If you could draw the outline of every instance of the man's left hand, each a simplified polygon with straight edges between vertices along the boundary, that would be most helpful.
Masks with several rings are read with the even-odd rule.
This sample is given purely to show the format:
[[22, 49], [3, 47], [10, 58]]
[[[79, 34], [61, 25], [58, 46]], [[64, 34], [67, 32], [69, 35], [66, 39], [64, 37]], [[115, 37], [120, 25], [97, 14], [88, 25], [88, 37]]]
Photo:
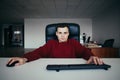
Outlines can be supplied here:
[[95, 63], [94, 64], [98, 65], [102, 65], [103, 63], [103, 61], [99, 58], [95, 56], [92, 56], [88, 59], [87, 64]]

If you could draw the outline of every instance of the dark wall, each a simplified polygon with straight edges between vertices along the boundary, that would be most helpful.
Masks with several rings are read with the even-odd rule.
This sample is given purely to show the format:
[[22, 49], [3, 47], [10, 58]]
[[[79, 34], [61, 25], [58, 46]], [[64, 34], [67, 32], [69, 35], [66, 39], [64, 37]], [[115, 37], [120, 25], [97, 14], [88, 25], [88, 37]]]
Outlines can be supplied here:
[[2, 47], [2, 25], [0, 23], [0, 47]]

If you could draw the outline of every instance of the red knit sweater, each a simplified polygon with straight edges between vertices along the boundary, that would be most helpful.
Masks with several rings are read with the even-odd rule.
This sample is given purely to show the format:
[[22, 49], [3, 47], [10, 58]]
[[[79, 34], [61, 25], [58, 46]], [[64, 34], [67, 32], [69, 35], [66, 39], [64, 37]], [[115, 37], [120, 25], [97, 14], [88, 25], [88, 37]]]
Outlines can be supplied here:
[[23, 58], [24, 57], [28, 59], [28, 61], [32, 61], [40, 58], [80, 58], [78, 57], [82, 58], [81, 57], [87, 60], [88, 60], [90, 56], [94, 56], [93, 55], [90, 50], [81, 45], [79, 42], [73, 39], [69, 39], [67, 40], [69, 41], [60, 43], [56, 40], [49, 40], [46, 44], [41, 47], [40, 47], [37, 49], [31, 52], [24, 54]]

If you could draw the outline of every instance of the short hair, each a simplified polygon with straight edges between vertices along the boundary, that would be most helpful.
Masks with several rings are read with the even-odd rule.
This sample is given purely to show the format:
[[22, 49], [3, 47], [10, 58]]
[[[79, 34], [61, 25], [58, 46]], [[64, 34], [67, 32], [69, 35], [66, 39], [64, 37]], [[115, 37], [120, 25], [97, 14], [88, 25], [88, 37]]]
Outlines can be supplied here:
[[62, 28], [67, 27], [69, 32], [70, 32], [69, 26], [66, 24], [60, 24], [56, 26], [56, 32], [58, 28]]

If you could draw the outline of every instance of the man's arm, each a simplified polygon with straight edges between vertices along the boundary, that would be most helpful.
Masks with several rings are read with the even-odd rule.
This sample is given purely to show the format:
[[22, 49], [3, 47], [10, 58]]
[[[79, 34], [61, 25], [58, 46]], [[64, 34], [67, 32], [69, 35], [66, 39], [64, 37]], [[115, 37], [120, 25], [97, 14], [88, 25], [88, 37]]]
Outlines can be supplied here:
[[42, 46], [37, 49], [33, 50], [35, 51], [29, 52], [25, 54], [24, 55], [23, 57], [28, 59], [28, 62], [31, 61], [41, 58], [45, 58], [50, 56], [49, 55], [51, 51], [52, 45], [54, 45], [54, 40], [49, 40], [46, 44]]
[[35, 51], [29, 52], [25, 54], [21, 57], [13, 57], [8, 60], [7, 64], [11, 64], [16, 61], [18, 61], [18, 63], [14, 66], [25, 64], [27, 62], [29, 62], [35, 60], [39, 58], [46, 57], [50, 54], [47, 54], [50, 52], [51, 46], [51, 45], [53, 41], [47, 41], [49, 42], [44, 45], [45, 46], [39, 47], [40, 48], [33, 50]]
[[101, 65], [102, 63], [103, 65], [103, 61], [99, 58], [97, 56], [93, 56], [95, 55], [87, 48], [81, 45], [79, 42], [75, 41], [74, 45], [75, 43], [75, 46], [76, 52], [78, 56], [83, 58], [87, 60], [86, 64], [87, 63], [88, 64], [92, 63]]

